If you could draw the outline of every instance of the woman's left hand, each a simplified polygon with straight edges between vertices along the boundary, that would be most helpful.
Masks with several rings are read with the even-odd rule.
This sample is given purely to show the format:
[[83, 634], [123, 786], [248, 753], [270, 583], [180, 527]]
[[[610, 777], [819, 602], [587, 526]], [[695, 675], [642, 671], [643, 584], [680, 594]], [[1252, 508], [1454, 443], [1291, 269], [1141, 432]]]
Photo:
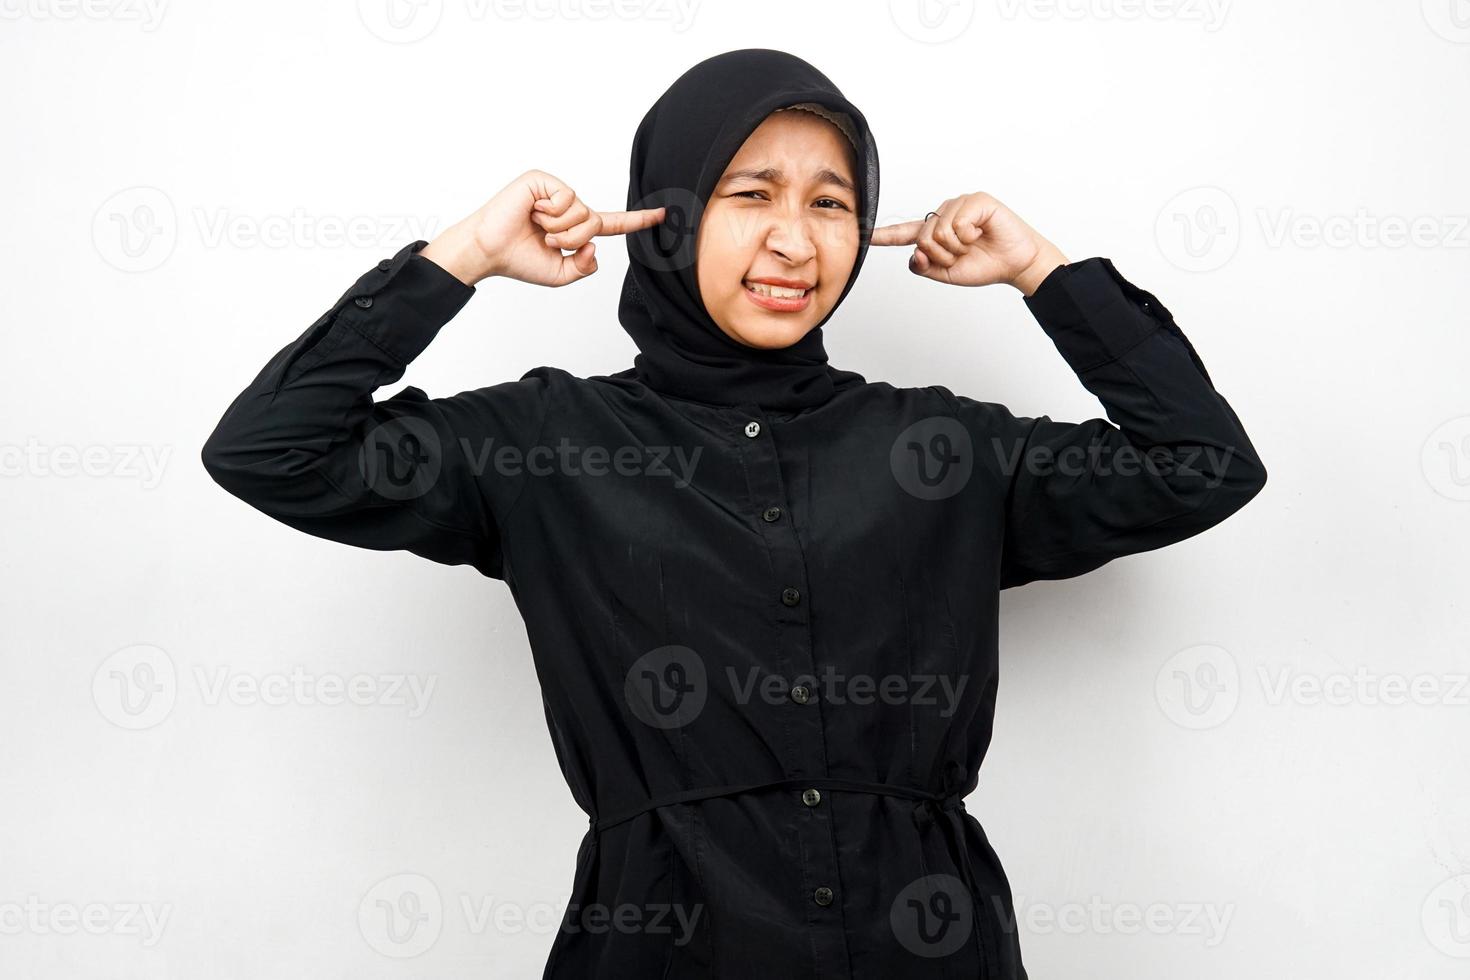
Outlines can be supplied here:
[[874, 245], [916, 245], [908, 266], [915, 274], [952, 285], [981, 286], [1007, 282], [1029, 297], [1051, 271], [1068, 261], [1059, 250], [996, 198], [982, 191], [947, 199], [927, 220], [905, 222], [875, 228], [870, 242]]

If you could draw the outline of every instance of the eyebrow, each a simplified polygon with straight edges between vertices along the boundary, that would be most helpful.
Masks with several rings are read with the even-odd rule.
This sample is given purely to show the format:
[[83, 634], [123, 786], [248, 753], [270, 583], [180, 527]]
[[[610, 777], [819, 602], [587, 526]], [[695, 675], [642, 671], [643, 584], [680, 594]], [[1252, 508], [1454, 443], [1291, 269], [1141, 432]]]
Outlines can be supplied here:
[[[780, 168], [766, 167], [757, 169], [745, 169], [733, 171], [725, 175], [722, 182], [744, 179], [774, 183], [785, 186], [788, 182], [784, 173]], [[837, 185], [856, 196], [856, 189], [850, 181], [830, 168], [822, 167], [814, 172], [814, 176], [818, 183]]]

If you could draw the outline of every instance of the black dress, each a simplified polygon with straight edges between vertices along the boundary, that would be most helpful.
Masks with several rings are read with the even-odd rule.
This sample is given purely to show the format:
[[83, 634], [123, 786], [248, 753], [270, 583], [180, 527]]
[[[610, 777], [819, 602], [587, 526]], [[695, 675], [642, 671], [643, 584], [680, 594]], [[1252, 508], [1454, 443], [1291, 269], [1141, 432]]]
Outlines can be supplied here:
[[555, 751], [575, 800], [589, 815], [565, 920], [544, 973], [547, 978], [1024, 978], [1008, 880], [980, 824], [963, 808], [989, 745], [997, 686], [997, 605], [1001, 588], [1078, 575], [1123, 555], [1164, 547], [1220, 522], [1259, 492], [1267, 475], [1240, 423], [1165, 307], [1098, 257], [1058, 268], [1025, 303], [1111, 419], [1069, 423], [1025, 417], [937, 386], [900, 388], [841, 371], [821, 403], [793, 408], [703, 402], [650, 389], [633, 370], [581, 379], [554, 367], [443, 399], [412, 388], [375, 403], [373, 390], [394, 382], [475, 291], [422, 256], [417, 241], [364, 275], [236, 398], [203, 449], [204, 466], [221, 486], [277, 520], [311, 534], [368, 549], [402, 549], [506, 582], [525, 620]]

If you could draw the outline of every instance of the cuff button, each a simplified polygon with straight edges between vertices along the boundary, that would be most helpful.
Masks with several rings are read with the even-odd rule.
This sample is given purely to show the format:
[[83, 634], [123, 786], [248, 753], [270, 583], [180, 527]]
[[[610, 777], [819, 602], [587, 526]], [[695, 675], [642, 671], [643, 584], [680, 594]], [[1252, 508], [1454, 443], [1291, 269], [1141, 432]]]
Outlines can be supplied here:
[[371, 296], [362, 296], [356, 298], [354, 301], [358, 307], [366, 309], [371, 307], [373, 303]]

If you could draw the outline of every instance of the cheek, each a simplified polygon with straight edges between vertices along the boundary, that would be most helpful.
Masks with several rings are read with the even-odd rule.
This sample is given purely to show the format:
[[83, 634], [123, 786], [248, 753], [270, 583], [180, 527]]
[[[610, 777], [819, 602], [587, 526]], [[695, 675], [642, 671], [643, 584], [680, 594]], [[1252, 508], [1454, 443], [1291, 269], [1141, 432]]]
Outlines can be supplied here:
[[841, 293], [851, 275], [852, 266], [855, 262], [859, 243], [855, 229], [851, 238], [838, 241], [823, 251], [820, 268], [821, 285], [818, 291], [825, 303], [833, 303]]
[[[718, 216], [707, 214], [698, 237], [698, 279], [702, 292], [708, 297], [726, 299], [731, 297], [738, 298], [739, 291], [743, 289], [742, 280], [748, 266], [736, 243], [730, 241], [728, 235], [724, 234]], [[716, 226], [711, 228], [710, 220], [715, 220]]]

